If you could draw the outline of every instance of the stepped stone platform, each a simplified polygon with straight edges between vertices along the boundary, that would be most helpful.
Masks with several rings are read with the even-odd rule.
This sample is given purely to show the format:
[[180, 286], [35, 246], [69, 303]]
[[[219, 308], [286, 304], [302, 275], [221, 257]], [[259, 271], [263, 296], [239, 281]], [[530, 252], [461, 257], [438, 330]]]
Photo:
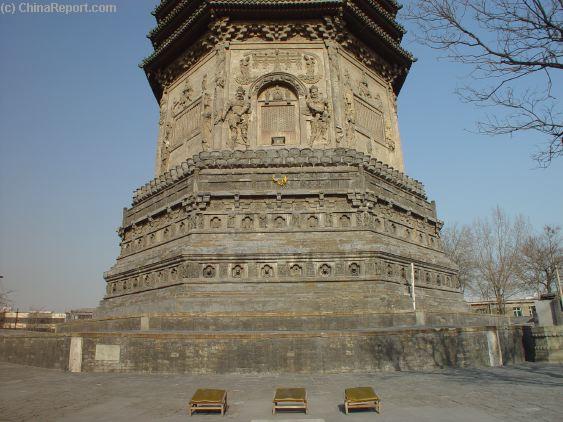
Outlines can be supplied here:
[[[76, 371], [97, 372], [170, 372], [193, 373], [321, 373], [358, 372], [370, 370], [423, 370], [440, 367], [496, 366], [522, 362], [521, 329], [507, 326], [449, 327], [412, 326], [375, 329], [259, 331], [255, 330], [201, 331], [124, 330], [114, 331], [80, 331], [77, 326], [70, 332], [44, 335], [30, 332], [0, 334], [0, 357], [2, 361]], [[143, 322], [131, 320], [132, 326]]]

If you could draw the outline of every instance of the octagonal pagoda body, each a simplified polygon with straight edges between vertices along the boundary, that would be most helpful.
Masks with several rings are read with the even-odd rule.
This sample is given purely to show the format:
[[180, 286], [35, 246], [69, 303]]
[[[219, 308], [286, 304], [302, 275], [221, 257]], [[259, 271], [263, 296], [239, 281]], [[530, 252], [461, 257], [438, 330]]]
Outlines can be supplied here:
[[413, 312], [415, 292], [419, 310], [447, 313], [465, 311], [455, 267], [443, 254], [434, 203], [429, 202], [420, 183], [405, 176], [397, 119], [396, 98], [414, 58], [399, 46], [404, 30], [394, 19], [399, 7], [393, 0], [315, 1], [191, 1], [167, 0], [154, 10], [158, 25], [148, 34], [156, 51], [141, 63], [161, 107], [154, 179], [135, 192], [132, 207], [124, 210], [121, 251], [115, 265], [106, 273], [107, 293], [98, 310], [98, 316], [158, 315], [208, 315], [208, 327], [247, 329], [275, 328], [274, 320], [293, 328], [354, 328], [393, 325], [386, 316]]
[[[353, 148], [379, 160], [399, 171], [403, 171], [403, 161], [397, 121], [396, 98], [413, 58], [399, 46], [404, 29], [393, 20], [399, 6], [389, 0], [330, 1], [300, 1], [292, 2], [271, 0], [240, 2], [166, 1], [155, 10], [158, 26], [148, 34], [156, 51], [142, 63], [160, 105], [161, 112], [159, 141], [157, 148], [156, 177], [202, 151], [291, 147], [306, 148]], [[232, 127], [237, 125], [229, 115], [225, 116], [226, 108], [236, 100], [237, 90], [241, 90], [248, 107], [241, 123], [247, 132], [246, 140], [234, 139]], [[310, 92], [312, 88], [318, 91], [318, 102], [326, 102], [323, 112], [311, 109]], [[314, 135], [320, 120], [322, 136]]]

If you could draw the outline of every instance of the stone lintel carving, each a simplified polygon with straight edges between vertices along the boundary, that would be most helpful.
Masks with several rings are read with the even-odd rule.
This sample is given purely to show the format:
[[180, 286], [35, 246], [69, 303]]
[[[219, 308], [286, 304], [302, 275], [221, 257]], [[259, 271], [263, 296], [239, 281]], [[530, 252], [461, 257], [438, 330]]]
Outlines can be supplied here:
[[307, 90], [304, 84], [295, 76], [291, 74], [284, 72], [272, 72], [261, 76], [261, 77], [255, 79], [250, 87], [250, 92], [255, 95], [268, 85], [272, 85], [278, 83], [284, 83], [294, 88], [297, 92], [300, 97], [305, 97], [307, 94]]
[[305, 83], [310, 84], [317, 83], [323, 76], [321, 69], [321, 61], [317, 54], [310, 52], [304, 52], [293, 49], [285, 49], [278, 48], [272, 49], [254, 50], [246, 53], [239, 61], [239, 74], [234, 78], [240, 85], [248, 85], [253, 83], [258, 77], [266, 72], [280, 73], [281, 72], [291, 72], [296, 74], [304, 67], [306, 73], [301, 73], [296, 76]]

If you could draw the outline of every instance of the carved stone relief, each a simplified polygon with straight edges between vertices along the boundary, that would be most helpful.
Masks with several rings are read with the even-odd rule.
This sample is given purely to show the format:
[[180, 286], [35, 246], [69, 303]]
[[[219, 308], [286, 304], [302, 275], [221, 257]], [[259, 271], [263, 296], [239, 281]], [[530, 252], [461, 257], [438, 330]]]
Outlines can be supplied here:
[[214, 278], [216, 274], [216, 269], [215, 267], [211, 265], [208, 265], [204, 267], [203, 272], [203, 277], [206, 278]]
[[251, 108], [250, 101], [246, 98], [246, 93], [243, 87], [239, 87], [236, 92], [235, 97], [227, 103], [221, 120], [227, 122], [229, 129], [229, 147], [234, 149], [238, 143], [238, 145], [243, 145], [246, 149], [249, 145], [248, 140], [248, 127]]
[[328, 264], [322, 264], [319, 268], [319, 275], [323, 277], [328, 277], [331, 275], [332, 271], [332, 269], [330, 265]]
[[317, 86], [313, 85], [309, 90], [309, 95], [306, 103], [311, 117], [311, 121], [309, 143], [310, 146], [314, 146], [320, 144], [328, 144], [328, 133], [327, 135], [330, 114], [328, 101], [320, 94]]
[[301, 277], [303, 273], [303, 269], [300, 265], [296, 264], [292, 264], [290, 268], [290, 275], [293, 277]]
[[274, 225], [276, 228], [281, 229], [286, 227], [286, 219], [282, 216], [277, 216], [274, 221]]
[[213, 217], [210, 222], [210, 227], [216, 229], [221, 227], [221, 219], [218, 217]]
[[339, 219], [339, 226], [343, 228], [347, 228], [351, 226], [351, 220], [349, 216], [347, 215], [341, 215]]
[[372, 95], [370, 91], [369, 83], [367, 74], [364, 70], [364, 72], [362, 72], [362, 77], [360, 81], [358, 83], [358, 95], [363, 98], [366, 99], [371, 99]]
[[[184, 236], [193, 230], [203, 228], [203, 209], [207, 208], [212, 211], [206, 221], [206, 228], [214, 230], [220, 230], [226, 227], [231, 229], [256, 230], [280, 229], [285, 230], [314, 230], [318, 227], [328, 228], [334, 225], [341, 228], [348, 228], [353, 225], [386, 234], [438, 250], [442, 250], [438, 232], [437, 223], [386, 201], [379, 201], [375, 198], [369, 200], [355, 193], [339, 199], [322, 197], [322, 201], [317, 194], [307, 198], [295, 199], [285, 199], [274, 197], [270, 199], [240, 199], [236, 201], [222, 199], [199, 201], [194, 197], [184, 203], [183, 207], [175, 206], [156, 213], [118, 230], [123, 239], [121, 243], [121, 255], [135, 254], [145, 248], [150, 248], [172, 239]], [[218, 211], [230, 209], [235, 210], [238, 202], [241, 213], [217, 215]], [[321, 212], [320, 203], [336, 212]], [[283, 209], [286, 214], [277, 214]]]
[[346, 84], [345, 82], [344, 103], [345, 135], [349, 146], [354, 147], [356, 142], [355, 135], [356, 131], [355, 128], [356, 118], [356, 114], [354, 98], [354, 94], [350, 84], [350, 76], [348, 72], [345, 76]]
[[318, 64], [319, 62], [318, 56], [314, 54], [304, 54], [303, 56], [306, 72], [305, 74], [299, 75], [300, 79], [309, 84], [313, 84], [318, 83], [322, 76], [322, 74], [317, 70], [319, 66]]
[[[295, 75], [304, 82], [308, 84], [315, 84], [323, 77], [321, 60], [317, 54], [293, 49], [262, 49], [247, 52], [238, 60], [238, 73], [234, 79], [241, 85], [250, 85], [261, 75], [271, 72], [289, 72]], [[304, 68], [306, 73], [299, 73]]]
[[168, 91], [165, 91], [161, 99], [160, 107], [159, 130], [159, 141], [160, 149], [159, 153], [160, 161], [159, 165], [160, 167], [160, 171], [166, 171], [170, 152], [170, 143], [172, 131], [172, 125], [169, 119], [168, 100]]
[[183, 88], [180, 95], [174, 100], [172, 110], [175, 116], [182, 112], [192, 101], [193, 93], [194, 95], [194, 90], [188, 78], [184, 83]]
[[201, 97], [201, 107], [202, 129], [201, 128], [202, 136], [202, 150], [206, 152], [209, 148], [212, 141], [213, 119], [212, 107], [211, 102], [211, 96], [208, 91], [207, 86], [207, 75], [204, 75], [201, 85], [202, 92]]
[[244, 268], [240, 265], [236, 265], [232, 268], [231, 272], [231, 276], [234, 278], [241, 278], [243, 275]]
[[263, 265], [260, 272], [261, 276], [265, 278], [270, 278], [274, 276], [274, 270], [272, 266], [268, 265]]

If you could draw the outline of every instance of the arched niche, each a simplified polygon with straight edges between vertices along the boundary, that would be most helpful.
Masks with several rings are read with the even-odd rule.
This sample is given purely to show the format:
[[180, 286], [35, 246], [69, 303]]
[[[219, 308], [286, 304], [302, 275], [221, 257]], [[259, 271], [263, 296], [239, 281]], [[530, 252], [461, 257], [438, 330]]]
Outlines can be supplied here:
[[251, 137], [255, 147], [279, 147], [304, 145], [306, 133], [303, 114], [306, 98], [306, 88], [295, 76], [282, 72], [276, 72], [262, 76], [255, 81], [250, 88], [253, 112], [255, 117], [252, 129], [255, 135]]

